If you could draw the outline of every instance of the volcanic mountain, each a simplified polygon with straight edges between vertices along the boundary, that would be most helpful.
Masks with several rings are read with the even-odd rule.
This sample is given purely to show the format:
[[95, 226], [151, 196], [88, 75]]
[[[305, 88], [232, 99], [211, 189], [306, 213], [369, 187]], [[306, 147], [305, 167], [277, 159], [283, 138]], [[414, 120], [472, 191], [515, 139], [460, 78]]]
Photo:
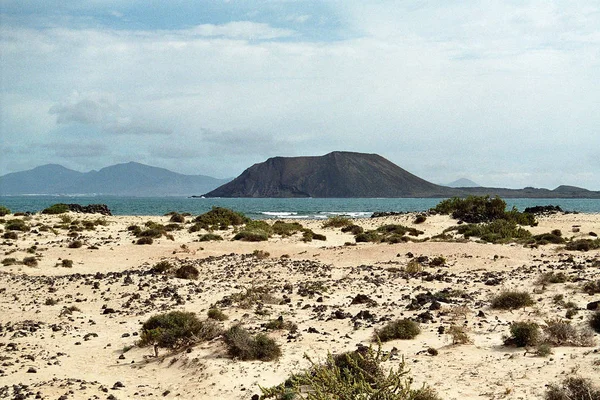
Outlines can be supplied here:
[[206, 194], [205, 197], [273, 197], [277, 198], [286, 197], [345, 198], [364, 198], [381, 197], [385, 198], [404, 197], [446, 197], [458, 194], [456, 190], [431, 183], [410, 173], [377, 154], [368, 154], [352, 152], [336, 152], [320, 156], [294, 157], [278, 157], [270, 158], [264, 162], [253, 165], [232, 181]]

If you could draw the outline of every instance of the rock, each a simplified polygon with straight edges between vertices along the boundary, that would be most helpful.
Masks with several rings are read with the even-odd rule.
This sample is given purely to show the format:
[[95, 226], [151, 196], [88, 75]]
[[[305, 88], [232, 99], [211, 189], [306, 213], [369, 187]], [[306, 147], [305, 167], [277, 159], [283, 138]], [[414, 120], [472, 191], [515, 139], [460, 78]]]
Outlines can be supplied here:
[[92, 204], [84, 206], [77, 204], [67, 204], [69, 211], [81, 213], [90, 213], [94, 214], [96, 213], [108, 216], [113, 215], [107, 205], [103, 204]]
[[33, 367], [29, 367], [29, 370], [28, 368], [27, 373], [37, 373], [37, 370]]
[[600, 300], [596, 301], [594, 301], [587, 304], [586, 308], [589, 310], [599, 310], [600, 308]]

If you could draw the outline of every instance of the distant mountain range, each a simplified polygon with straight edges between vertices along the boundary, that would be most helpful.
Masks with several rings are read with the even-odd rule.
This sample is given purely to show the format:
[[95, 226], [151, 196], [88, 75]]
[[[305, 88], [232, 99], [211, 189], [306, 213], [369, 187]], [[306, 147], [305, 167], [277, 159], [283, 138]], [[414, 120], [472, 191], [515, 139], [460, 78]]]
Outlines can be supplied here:
[[461, 178], [459, 179], [454, 181], [450, 183], [443, 185], [444, 186], [455, 188], [467, 187], [471, 188], [472, 187], [480, 187], [482, 186], [466, 178]]
[[309, 157], [275, 157], [254, 165], [247, 169], [235, 179], [204, 195], [206, 197], [284, 197], [349, 198], [362, 197], [366, 198], [441, 197], [476, 195], [496, 195], [507, 198], [600, 198], [600, 193], [570, 186], [561, 186], [553, 190], [532, 188], [514, 189], [475, 187], [463, 187], [453, 188], [431, 183], [412, 174], [377, 154], [369, 154], [350, 152], [333, 152], [323, 156]]
[[84, 173], [72, 170], [56, 164], [43, 165], [30, 170], [7, 174], [0, 177], [0, 195], [48, 194], [53, 195], [86, 194], [96, 194], [122, 196], [185, 196], [210, 191], [230, 180], [200, 175], [186, 175], [173, 172], [165, 169], [132, 162], [107, 167]]

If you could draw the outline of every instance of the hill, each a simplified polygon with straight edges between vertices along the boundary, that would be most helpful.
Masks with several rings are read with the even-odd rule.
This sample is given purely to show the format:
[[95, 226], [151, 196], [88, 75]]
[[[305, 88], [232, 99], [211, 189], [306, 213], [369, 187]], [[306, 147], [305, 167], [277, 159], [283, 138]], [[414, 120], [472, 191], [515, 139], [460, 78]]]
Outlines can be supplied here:
[[459, 194], [456, 190], [431, 183], [414, 175], [376, 154], [369, 154], [349, 152], [334, 152], [321, 156], [299, 157], [278, 157], [270, 158], [264, 162], [253, 165], [232, 181], [206, 194], [205, 197], [316, 197], [320, 198], [383, 197], [387, 198], [400, 197], [446, 197]]
[[0, 195], [49, 194], [95, 194], [125, 196], [162, 196], [189, 195], [195, 193], [209, 191], [228, 181], [201, 175], [186, 175], [173, 172], [165, 169], [132, 162], [106, 167], [98, 171], [92, 171], [85, 173], [72, 170], [56, 164], [49, 164], [25, 171], [7, 174], [0, 177]]
[[461, 178], [459, 179], [454, 181], [450, 183], [443, 185], [444, 186], [455, 188], [468, 187], [481, 187], [481, 185], [480, 185], [475, 182], [466, 178]]

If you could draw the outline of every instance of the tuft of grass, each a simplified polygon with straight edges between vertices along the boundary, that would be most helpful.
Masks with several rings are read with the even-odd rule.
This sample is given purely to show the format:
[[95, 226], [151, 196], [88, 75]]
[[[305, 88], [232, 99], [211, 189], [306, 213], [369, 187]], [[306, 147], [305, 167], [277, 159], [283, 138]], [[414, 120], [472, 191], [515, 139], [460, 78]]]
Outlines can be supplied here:
[[283, 237], [287, 237], [304, 230], [304, 227], [300, 223], [296, 222], [292, 222], [276, 221], [272, 226], [273, 233], [279, 235]]
[[297, 324], [290, 321], [284, 321], [283, 317], [281, 316], [276, 319], [271, 320], [267, 322], [264, 326], [265, 329], [270, 330], [286, 330], [292, 333], [297, 332], [298, 328]]
[[151, 268], [151, 272], [161, 274], [166, 272], [170, 270], [174, 267], [170, 262], [166, 260], [163, 260], [158, 262]]
[[11, 219], [13, 220], [8, 220], [5, 224], [5, 229], [8, 231], [16, 231], [27, 232], [31, 229], [30, 228], [22, 219]]
[[34, 267], [38, 265], [38, 262], [36, 258], [31, 256], [32, 257], [27, 257], [23, 258], [22, 263], [23, 264], [30, 267]]
[[336, 228], [340, 228], [348, 226], [352, 224], [352, 222], [349, 218], [342, 216], [332, 216], [327, 219], [327, 220], [323, 222], [323, 228], [330, 228], [328, 227]]
[[282, 355], [281, 348], [275, 341], [264, 334], [258, 334], [253, 336], [244, 328], [240, 325], [234, 325], [222, 335], [227, 347], [228, 353], [231, 357], [246, 361], [247, 360], [274, 361]]
[[4, 258], [1, 263], [3, 264], [1, 265], [7, 266], [14, 265], [18, 263], [16, 259], [17, 258], [7, 257], [9, 258]]
[[586, 293], [590, 295], [592, 295], [600, 293], [600, 278], [599, 280], [587, 282], [582, 286], [582, 290]]
[[209, 233], [198, 236], [200, 242], [213, 241], [222, 241], [223, 239], [223, 237], [217, 234]]
[[270, 255], [270, 253], [266, 251], [257, 249], [253, 251], [252, 256], [259, 259], [265, 259], [269, 257]]
[[376, 341], [386, 342], [392, 340], [400, 339], [405, 340], [412, 339], [420, 333], [420, 328], [417, 322], [407, 319], [403, 319], [390, 322], [380, 329], [376, 330], [372, 338]]
[[514, 291], [504, 291], [492, 298], [491, 303], [491, 308], [495, 309], [499, 309], [510, 310], [522, 308], [533, 305], [534, 302], [530, 294], [526, 292]]
[[456, 325], [452, 325], [447, 329], [446, 333], [451, 336], [453, 345], [460, 344], [468, 344], [472, 342], [468, 335], [465, 327]]
[[550, 284], [560, 283], [564, 283], [568, 281], [569, 279], [568, 275], [567, 275], [563, 272], [547, 272], [538, 277], [538, 278], [535, 283], [539, 285]]
[[593, 335], [591, 332], [584, 330], [578, 330], [573, 326], [571, 325], [570, 321], [558, 319], [546, 321], [546, 325], [543, 329], [546, 335], [545, 342], [553, 346], [567, 346], [586, 347], [595, 345]]

